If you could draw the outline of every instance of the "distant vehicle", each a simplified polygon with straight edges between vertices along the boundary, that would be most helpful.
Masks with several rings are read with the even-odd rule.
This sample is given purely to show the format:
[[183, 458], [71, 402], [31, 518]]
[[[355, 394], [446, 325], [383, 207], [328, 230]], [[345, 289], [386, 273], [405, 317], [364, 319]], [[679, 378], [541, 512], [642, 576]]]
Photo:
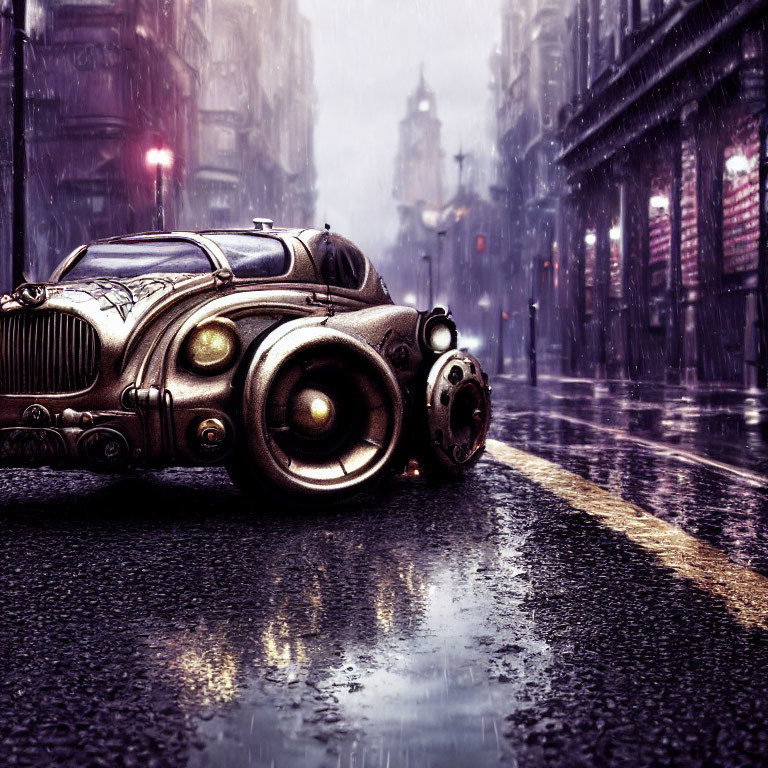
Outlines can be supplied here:
[[401, 469], [415, 459], [427, 474], [461, 473], [475, 463], [483, 452], [490, 416], [490, 390], [480, 364], [472, 355], [456, 350], [456, 326], [442, 308], [426, 312], [395, 305], [371, 262], [350, 241], [327, 231], [273, 228], [268, 220], [255, 220], [257, 229], [150, 233], [105, 239], [77, 248], [55, 270], [47, 283], [26, 283], [0, 301], [0, 464], [7, 466], [45, 466], [115, 472], [130, 466], [151, 467], [225, 465], [235, 483], [246, 490], [303, 500], [332, 499], [353, 494], [389, 469]]

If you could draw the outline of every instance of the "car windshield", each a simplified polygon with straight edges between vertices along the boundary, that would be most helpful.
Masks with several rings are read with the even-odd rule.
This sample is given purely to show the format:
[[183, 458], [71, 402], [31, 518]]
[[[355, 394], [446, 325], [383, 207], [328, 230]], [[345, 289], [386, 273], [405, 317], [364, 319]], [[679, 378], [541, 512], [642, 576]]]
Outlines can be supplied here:
[[207, 273], [213, 270], [212, 264], [201, 247], [186, 241], [133, 241], [129, 242], [100, 243], [89, 246], [85, 252], [73, 266], [61, 278], [69, 280], [100, 277], [129, 278], [155, 273]]
[[241, 278], [251, 278], [274, 277], [284, 274], [288, 268], [288, 254], [283, 244], [275, 238], [243, 233], [211, 233], [204, 236], [216, 243], [222, 250], [235, 276]]

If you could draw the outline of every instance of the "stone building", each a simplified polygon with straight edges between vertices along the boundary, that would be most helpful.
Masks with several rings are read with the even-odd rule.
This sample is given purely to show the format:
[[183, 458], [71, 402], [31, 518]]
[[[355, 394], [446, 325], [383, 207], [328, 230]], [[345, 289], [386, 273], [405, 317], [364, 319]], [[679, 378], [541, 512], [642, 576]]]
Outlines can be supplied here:
[[216, 0], [213, 10], [211, 59], [203, 74], [203, 92], [201, 106], [201, 139], [191, 193], [190, 226], [248, 225], [254, 216], [266, 216], [287, 225], [314, 225], [315, 184], [314, 143], [313, 138], [316, 106], [310, 24], [299, 12], [296, 0], [263, 0], [257, 4], [240, 0]]
[[[289, 224], [314, 224], [315, 172], [313, 149], [315, 102], [310, 26], [298, 12], [298, 0], [131, 0], [30, 0], [28, 13], [27, 82], [28, 115], [27, 274], [34, 279], [46, 279], [54, 265], [75, 245], [100, 237], [152, 229], [155, 223], [155, 168], [147, 165], [147, 151], [160, 146], [173, 152], [173, 165], [164, 172], [165, 228], [248, 225], [254, 216], [268, 216]], [[4, 289], [10, 288], [10, 112], [10, 21], [0, 15], [0, 279]]]
[[160, 2], [156, 0], [42, 0], [31, 8], [28, 20], [30, 43], [27, 58], [28, 97], [28, 274], [42, 279], [72, 246], [101, 236], [152, 229], [155, 211], [154, 168], [148, 167], [146, 156], [148, 149], [161, 146], [171, 150], [175, 161], [164, 175], [166, 228], [178, 227], [184, 186], [197, 142], [199, 74], [207, 57], [210, 9], [208, 0]]
[[509, 272], [509, 295], [505, 301], [510, 317], [510, 352], [514, 360], [526, 355], [529, 321], [529, 303], [534, 300], [538, 307], [538, 354], [543, 363], [555, 367], [559, 364], [561, 340], [557, 293], [560, 282], [557, 213], [562, 184], [562, 173], [556, 162], [559, 147], [557, 133], [557, 113], [565, 99], [564, 57], [566, 34], [562, 0], [505, 0], [502, 7], [502, 43], [497, 65], [499, 87], [497, 124], [500, 165], [494, 194], [503, 211], [509, 237], [505, 256]]
[[561, 115], [562, 163], [568, 180], [562, 215], [559, 296], [562, 313], [563, 364], [565, 372], [677, 382], [713, 381], [765, 386], [768, 373], [766, 167], [766, 17], [768, 1], [752, 0], [578, 0], [571, 18], [568, 52], [569, 96]]

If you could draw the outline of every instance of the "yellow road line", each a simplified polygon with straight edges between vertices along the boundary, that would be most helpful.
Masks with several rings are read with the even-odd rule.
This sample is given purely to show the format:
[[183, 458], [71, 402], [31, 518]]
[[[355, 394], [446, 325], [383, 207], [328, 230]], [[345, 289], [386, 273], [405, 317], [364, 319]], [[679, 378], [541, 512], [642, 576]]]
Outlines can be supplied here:
[[723, 600], [731, 613], [743, 624], [768, 630], [768, 578], [750, 569], [733, 563], [723, 552], [687, 533], [678, 527], [654, 516], [635, 504], [630, 503], [550, 461], [519, 450], [501, 441], [487, 440], [487, 456], [506, 465], [565, 501], [573, 508], [593, 517], [609, 529], [623, 534], [636, 544], [658, 557], [662, 564], [701, 589]]

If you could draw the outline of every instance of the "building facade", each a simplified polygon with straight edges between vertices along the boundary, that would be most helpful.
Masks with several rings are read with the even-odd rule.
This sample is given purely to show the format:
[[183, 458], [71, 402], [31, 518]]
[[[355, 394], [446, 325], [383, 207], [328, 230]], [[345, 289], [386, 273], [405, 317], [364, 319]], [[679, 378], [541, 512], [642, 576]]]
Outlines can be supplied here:
[[505, 0], [502, 9], [502, 42], [497, 64], [499, 89], [497, 121], [497, 138], [500, 162], [498, 180], [493, 192], [504, 213], [509, 234], [505, 257], [509, 268], [508, 303], [510, 354], [516, 361], [526, 356], [529, 331], [529, 305], [533, 303], [538, 307], [537, 347], [539, 359], [546, 365], [557, 365], [561, 354], [560, 316], [557, 295], [561, 277], [559, 271], [558, 206], [562, 188], [562, 172], [556, 161], [558, 151], [557, 114], [566, 97], [564, 68], [566, 33], [562, 0]]
[[460, 183], [456, 193], [443, 210], [441, 225], [445, 241], [441, 256], [441, 264], [444, 305], [450, 308], [460, 330], [460, 345], [479, 357], [487, 371], [503, 372], [505, 351], [514, 340], [509, 330], [510, 280], [508, 256], [510, 236], [508, 225], [501, 214], [501, 208], [497, 203], [486, 198], [473, 185]]
[[767, 302], [766, 111], [766, 17], [768, 2], [754, 0], [578, 0], [571, 16], [567, 62], [569, 99], [561, 114], [562, 163], [567, 182], [561, 206], [558, 301], [561, 307], [562, 367], [568, 373], [673, 382], [722, 382], [743, 386], [766, 385], [768, 360]]
[[104, 0], [100, 2], [69, 0], [43, 0], [29, 10], [30, 47], [27, 56], [28, 100], [27, 271], [30, 277], [43, 280], [67, 251], [82, 242], [108, 235], [152, 229], [155, 213], [155, 168], [147, 165], [147, 150], [161, 146], [173, 152], [173, 165], [165, 170], [164, 188], [166, 229], [179, 226], [184, 189], [197, 142], [199, 87], [199, 74], [207, 58], [210, 10], [207, 0], [164, 2], [149, 0]]
[[254, 216], [265, 216], [287, 225], [308, 225], [314, 223], [315, 190], [314, 131], [316, 108], [310, 23], [299, 13], [297, 0], [264, 0], [257, 4], [236, 0], [216, 0], [213, 11], [211, 59], [203, 74], [203, 93], [201, 105], [201, 139], [191, 193], [193, 226], [247, 226]]
[[[316, 112], [310, 26], [298, 11], [298, 0], [215, 0], [29, 0], [27, 23], [27, 257], [25, 272], [30, 279], [44, 279], [71, 247], [101, 237], [153, 229], [156, 223], [155, 167], [147, 164], [147, 151], [159, 147], [172, 152], [172, 165], [163, 172], [165, 228], [248, 225], [254, 216], [268, 216], [289, 224], [314, 224], [315, 176], [313, 132]], [[5, 291], [11, 288], [11, 89], [10, 19], [0, 15], [0, 280]]]

